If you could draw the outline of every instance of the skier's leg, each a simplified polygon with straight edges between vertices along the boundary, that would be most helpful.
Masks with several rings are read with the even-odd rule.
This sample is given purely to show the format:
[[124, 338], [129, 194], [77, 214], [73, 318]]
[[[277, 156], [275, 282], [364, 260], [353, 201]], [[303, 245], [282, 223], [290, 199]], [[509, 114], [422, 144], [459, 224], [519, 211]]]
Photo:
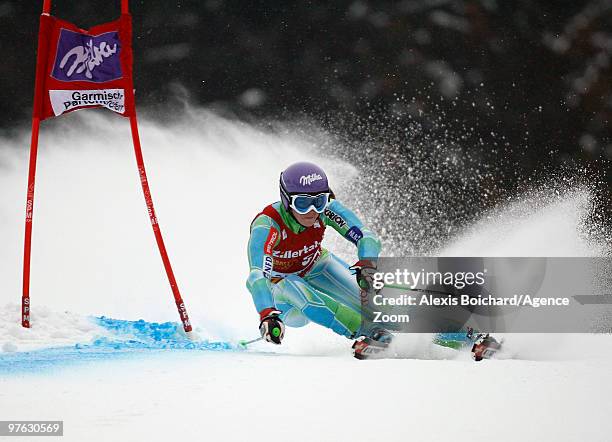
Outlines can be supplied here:
[[353, 336], [360, 326], [361, 320], [359, 313], [314, 287], [302, 278], [296, 275], [289, 275], [274, 286], [273, 294], [277, 308], [282, 311], [281, 318], [288, 326], [297, 327], [302, 326], [311, 321], [328, 328], [341, 335], [348, 337]]
[[472, 340], [468, 336], [467, 331], [460, 331], [458, 332], [441, 332], [436, 334], [433, 339], [433, 343], [438, 345], [455, 349], [460, 349], [469, 345], [473, 344]]
[[361, 322], [359, 328], [355, 334], [357, 336], [362, 335], [373, 337], [377, 340], [386, 340], [390, 341], [391, 335], [383, 328], [379, 324], [371, 322], [372, 312], [368, 310], [364, 310], [360, 298], [361, 290], [357, 284], [356, 277], [345, 262], [330, 252], [326, 252], [317, 262], [311, 271], [305, 276], [305, 280], [314, 287], [320, 291], [327, 294], [333, 299], [358, 314]]
[[438, 333], [433, 340], [434, 344], [459, 350], [466, 347], [471, 349], [472, 357], [477, 361], [491, 358], [502, 346], [503, 340], [499, 341], [487, 333], [476, 332], [472, 327], [467, 327], [467, 330], [455, 333]]
[[357, 283], [355, 276], [349, 268], [348, 264], [329, 251], [320, 258], [309, 273], [304, 278], [308, 283], [317, 289], [327, 294], [342, 304], [361, 314], [360, 289]]

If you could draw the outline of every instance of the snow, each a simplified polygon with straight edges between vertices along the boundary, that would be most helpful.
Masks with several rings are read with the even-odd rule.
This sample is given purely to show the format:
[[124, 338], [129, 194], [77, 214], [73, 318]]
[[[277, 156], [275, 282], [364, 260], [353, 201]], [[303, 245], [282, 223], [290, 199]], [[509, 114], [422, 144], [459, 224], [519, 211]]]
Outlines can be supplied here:
[[[141, 133], [153, 196], [175, 272], [196, 330], [205, 341], [189, 342], [176, 328], [176, 313], [150, 229], [130, 148], [127, 122], [89, 112], [86, 120], [77, 114], [43, 125], [35, 205], [32, 274], [32, 329], [19, 328], [23, 210], [27, 170], [27, 134], [0, 140], [0, 341], [0, 411], [3, 420], [65, 420], [65, 441], [215, 440], [362, 441], [424, 441], [609, 440], [612, 355], [612, 337], [588, 335], [508, 335], [500, 358], [475, 364], [467, 354], [431, 346], [429, 335], [408, 335], [398, 338], [398, 350], [407, 359], [358, 361], [350, 357], [349, 341], [314, 326], [288, 330], [286, 340], [279, 348], [260, 342], [247, 351], [238, 350], [236, 340], [257, 337], [257, 317], [244, 284], [246, 273], [245, 245], [252, 216], [277, 195], [277, 172], [297, 158], [322, 162], [337, 183], [355, 176], [353, 167], [311, 154], [310, 144], [291, 131], [270, 132], [194, 110], [183, 120], [163, 126], [142, 120]], [[445, 255], [586, 256], [606, 253], [606, 245], [588, 243], [579, 229], [590, 194], [580, 189], [540, 208], [522, 200], [496, 214], [487, 214], [441, 251]]]
[[[594, 256], [608, 256], [610, 244], [597, 244], [586, 239], [582, 228], [583, 218], [589, 206], [590, 194], [585, 189], [578, 189], [567, 193], [544, 206], [540, 201], [522, 201], [516, 202], [503, 209], [485, 215], [482, 220], [476, 223], [456, 238], [439, 253], [444, 256], [499, 256], [504, 257], [519, 256], [545, 256], [554, 257], [577, 256], [583, 257]], [[549, 196], [541, 195], [541, 199]]]
[[276, 356], [253, 354], [198, 353], [152, 354], [137, 360], [103, 361], [93, 365], [70, 369], [68, 373], [16, 377], [1, 383], [2, 413], [4, 419], [64, 419], [66, 440], [217, 440], [232, 441], [280, 439], [293, 441], [456, 440], [485, 441], [547, 440], [564, 441], [589, 440], [609, 441], [609, 399], [612, 388], [607, 380], [610, 366], [597, 361], [545, 362], [521, 361], [490, 361], [482, 365], [465, 361], [389, 360], [361, 363], [348, 357]]
[[85, 316], [69, 312], [59, 312], [53, 311], [47, 306], [37, 306], [35, 330], [22, 328], [20, 320], [21, 306], [15, 303], [10, 303], [0, 307], [0, 348], [5, 352], [28, 351], [51, 347], [74, 345], [78, 343], [89, 342], [96, 338], [107, 336], [108, 332], [98, 326]]

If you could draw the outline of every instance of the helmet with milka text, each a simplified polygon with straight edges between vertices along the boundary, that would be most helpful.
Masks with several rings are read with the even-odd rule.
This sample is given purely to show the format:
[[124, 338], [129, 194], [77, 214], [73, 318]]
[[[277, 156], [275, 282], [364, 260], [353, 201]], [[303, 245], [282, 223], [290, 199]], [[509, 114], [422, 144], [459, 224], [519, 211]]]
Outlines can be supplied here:
[[327, 176], [323, 170], [318, 166], [309, 162], [299, 162], [291, 165], [280, 174], [280, 195], [283, 206], [288, 210], [291, 204], [291, 197], [298, 194], [309, 195], [317, 195], [323, 193], [328, 193], [333, 195], [329, 187]]

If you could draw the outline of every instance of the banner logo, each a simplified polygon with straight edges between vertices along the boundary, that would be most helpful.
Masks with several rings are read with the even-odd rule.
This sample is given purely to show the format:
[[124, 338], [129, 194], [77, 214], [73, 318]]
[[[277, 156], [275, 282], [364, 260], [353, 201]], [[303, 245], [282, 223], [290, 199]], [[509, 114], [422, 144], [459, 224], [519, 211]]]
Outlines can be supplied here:
[[57, 49], [56, 56], [52, 73], [52, 77], [61, 81], [88, 81], [98, 83], [105, 82], [121, 78], [122, 73], [119, 54], [121, 46], [119, 39], [119, 33], [115, 31], [105, 33], [95, 36], [76, 32], [61, 28]]
[[125, 96], [124, 89], [103, 89], [99, 90], [49, 90], [50, 99], [55, 116], [58, 116], [73, 109], [81, 107], [101, 106], [118, 113], [123, 113], [125, 110]]

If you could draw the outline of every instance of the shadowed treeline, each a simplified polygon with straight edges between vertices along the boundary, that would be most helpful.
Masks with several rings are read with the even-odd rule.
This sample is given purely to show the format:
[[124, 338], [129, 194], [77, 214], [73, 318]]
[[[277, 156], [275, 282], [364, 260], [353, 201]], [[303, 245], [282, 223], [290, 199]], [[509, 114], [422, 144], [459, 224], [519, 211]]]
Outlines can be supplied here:
[[[179, 0], [167, 2], [130, 1], [134, 18], [135, 76], [138, 104], [159, 106], [159, 118], [165, 118], [163, 105], [185, 89], [194, 101], [230, 111], [268, 117], [292, 118], [304, 115], [332, 129], [363, 135], [365, 125], [368, 138], [377, 138], [379, 129], [389, 144], [426, 133], [448, 144], [501, 156], [510, 183], [516, 175], [526, 176], [537, 170], [562, 168], [569, 170], [586, 166], [609, 184], [611, 176], [612, 143], [610, 121], [612, 110], [612, 3], [605, 0], [558, 1], [526, 0], [274, 1]], [[3, 36], [3, 61], [0, 68], [3, 85], [0, 112], [4, 129], [28, 120], [32, 97], [37, 23], [42, 1], [0, 1], [0, 24]], [[114, 18], [120, 2], [55, 0], [52, 13], [85, 27]]]

